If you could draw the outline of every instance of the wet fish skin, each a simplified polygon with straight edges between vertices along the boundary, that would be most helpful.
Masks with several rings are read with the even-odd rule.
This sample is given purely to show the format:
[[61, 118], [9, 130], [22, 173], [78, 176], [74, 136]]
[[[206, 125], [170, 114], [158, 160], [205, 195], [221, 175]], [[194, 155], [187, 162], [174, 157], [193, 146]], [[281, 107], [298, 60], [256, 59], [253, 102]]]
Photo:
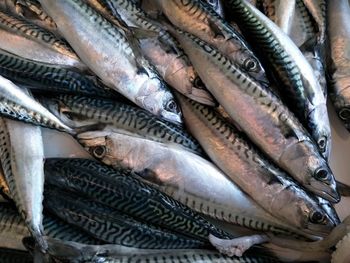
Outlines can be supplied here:
[[109, 89], [99, 84], [97, 78], [94, 76], [88, 76], [79, 71], [72, 69], [62, 67], [59, 65], [53, 65], [29, 60], [7, 52], [0, 49], [0, 74], [9, 79], [18, 83], [32, 86], [31, 89], [51, 92], [55, 92], [86, 95], [90, 96], [109, 97], [116, 97], [113, 90], [110, 91]]
[[1, 161], [0, 164], [0, 193], [5, 195], [6, 197], [10, 197], [10, 192], [9, 187], [6, 181], [6, 179], [1, 165]]
[[[170, 178], [165, 178], [171, 173], [158, 173], [150, 168], [144, 170], [136, 173], [137, 167], [133, 167], [133, 172], [129, 171], [118, 166], [114, 163], [115, 171], [102, 166], [92, 161], [69, 159], [65, 160], [55, 159], [48, 159], [45, 163], [46, 179], [50, 184], [54, 184], [62, 188], [74, 190], [80, 192], [87, 192], [92, 199], [105, 197], [102, 202], [108, 205], [118, 208], [121, 204], [118, 197], [122, 191], [119, 189], [127, 189], [125, 185], [117, 186], [118, 180], [124, 180], [126, 185], [130, 185], [134, 184], [139, 185], [147, 189], [143, 184], [132, 178], [123, 178], [133, 176], [146, 180], [154, 187], [197, 212], [207, 215], [214, 218], [253, 229], [272, 232], [278, 234], [293, 235], [293, 233], [303, 234], [271, 216], [263, 210], [246, 196], [232, 183], [224, 176], [220, 173], [215, 176], [209, 170], [214, 170], [207, 165], [202, 168], [198, 165], [193, 168], [192, 173], [195, 169], [204, 170], [208, 168], [208, 172], [199, 173], [205, 180], [201, 178], [196, 178], [191, 173], [191, 169], [186, 169], [182, 175], [173, 174]], [[193, 155], [183, 153], [185, 159]], [[102, 171], [94, 172], [92, 177], [91, 171], [96, 171], [98, 167]], [[187, 167], [185, 161], [183, 164], [177, 163], [183, 167]], [[103, 180], [110, 182], [107, 188]], [[115, 199], [107, 198], [110, 196], [115, 196]], [[86, 170], [85, 166], [91, 170]], [[145, 200], [144, 204], [149, 203]], [[89, 149], [93, 152], [93, 148]], [[163, 151], [162, 147], [159, 151]], [[89, 184], [89, 188], [85, 187]]]
[[0, 39], [1, 49], [25, 58], [41, 62], [68, 67], [77, 68], [81, 70], [87, 70], [87, 68], [81, 61], [65, 41], [58, 38], [52, 33], [22, 18], [16, 17], [0, 11]]
[[[155, 249], [170, 248], [201, 248], [207, 246], [202, 241], [191, 239], [165, 231], [160, 230], [160, 229], [136, 220], [123, 214], [118, 211], [90, 200], [57, 188], [51, 187], [47, 187], [45, 194], [45, 207], [63, 220], [80, 228], [99, 239], [109, 243], [141, 248], [151, 248]], [[63, 192], [65, 198], [58, 198], [58, 195]]]
[[[317, 233], [328, 233], [334, 225], [328, 216], [308, 194], [288, 178], [286, 174], [271, 163], [240, 133], [230, 125], [225, 122], [214, 110], [184, 98], [185, 97], [179, 97], [182, 109], [185, 115], [185, 120], [187, 124], [192, 123], [190, 130], [202, 145], [213, 162], [234, 181], [250, 196], [265, 209], [275, 216], [286, 221], [290, 224], [303, 230]], [[293, 204], [293, 210], [288, 204]]]
[[51, 98], [43, 97], [41, 101], [51, 112], [64, 122], [66, 122], [75, 127], [90, 124], [98, 123], [107, 124], [109, 129], [123, 133], [131, 134], [152, 140], [169, 144], [176, 145], [203, 156], [203, 151], [197, 141], [181, 127], [162, 119], [156, 117], [148, 112], [137, 107], [116, 101], [104, 99], [97, 99], [81, 96], [59, 95]]
[[224, 18], [225, 17], [224, 12], [224, 7], [222, 1], [223, 0], [200, 0], [204, 2], [205, 2], [213, 8], [217, 14]]
[[331, 78], [331, 83], [329, 93], [331, 99], [338, 115], [347, 129], [350, 130], [350, 77], [349, 73], [350, 67], [350, 48], [349, 46], [350, 28], [347, 22], [349, 18], [350, 7], [348, 1], [344, 0], [340, 0], [336, 1], [329, 1], [328, 16], [329, 25], [328, 32], [330, 40], [331, 58], [331, 64], [329, 67], [329, 71]]
[[266, 85], [269, 83], [264, 70], [262, 66], [242, 36], [233, 28], [210, 7], [205, 2], [198, 0], [185, 1], [177, 0], [166, 1], [156, 0], [157, 4], [162, 11], [173, 24], [185, 31], [190, 32], [218, 49], [246, 72], [257, 80]]
[[192, 35], [178, 30], [176, 36], [187, 53], [208, 88], [231, 117], [255, 144], [277, 164], [302, 185], [312, 192], [325, 198], [332, 202], [338, 202], [340, 198], [336, 188], [334, 177], [327, 163], [322, 157], [313, 141], [300, 123], [276, 95], [249, 77], [214, 48]]
[[[65, 38], [84, 63], [103, 81], [106, 86], [114, 89], [141, 107], [151, 112], [156, 115], [176, 123], [181, 123], [181, 113], [172, 95], [165, 84], [147, 60], [141, 56], [136, 56], [135, 47], [131, 46], [124, 31], [112, 24], [90, 6], [81, 0], [75, 0], [71, 1], [65, 0], [52, 1], [46, 0], [40, 0], [40, 2], [49, 15], [53, 17], [60, 31]], [[72, 13], [76, 15], [71, 16]]]
[[317, 25], [318, 31], [318, 42], [322, 44], [326, 41], [326, 33], [327, 23], [326, 19], [327, 15], [326, 16], [327, 5], [327, 1], [325, 0], [302, 0], [304, 4], [313, 18]]
[[224, 233], [216, 228], [197, 214], [191, 210], [155, 188], [146, 184], [139, 180], [139, 173], [135, 173], [130, 170], [117, 166], [113, 169], [100, 164], [96, 161], [79, 159], [50, 159], [46, 161], [45, 168], [48, 184], [64, 189], [78, 193], [82, 193], [89, 198], [128, 215], [136, 219], [152, 225], [196, 239], [207, 240], [209, 233], [215, 234], [217, 236], [224, 236]]
[[[117, 13], [118, 16], [130, 26], [157, 33], [159, 37], [149, 37], [139, 39], [141, 49], [146, 58], [155, 66], [158, 72], [170, 86], [186, 96], [192, 99], [205, 104], [215, 106], [215, 100], [202, 83], [190, 62], [184, 53], [179, 47], [179, 45], [175, 39], [157, 22], [151, 19], [144, 11], [133, 4], [131, 0], [127, 1], [115, 0], [99, 0], [98, 2], [104, 2], [109, 8], [108, 10], [113, 14]], [[88, 0], [91, 2], [96, 2], [95, 0]]]
[[72, 133], [72, 129], [64, 124], [56, 117], [22, 90], [7, 79], [1, 76], [0, 77], [0, 114], [1, 114], [9, 118], [13, 118], [22, 121], [45, 127], [51, 128]]
[[44, 166], [43, 162], [44, 158], [43, 142], [40, 127], [8, 119], [1, 119], [0, 128], [0, 132], [2, 135], [1, 142], [1, 150], [0, 157], [5, 177], [10, 189], [10, 194], [16, 205], [30, 232], [38, 243], [39, 247], [43, 251], [47, 250], [47, 245], [43, 239], [44, 232], [42, 224], [43, 216], [42, 214], [43, 210], [42, 202], [43, 198], [44, 178]]
[[231, 10], [236, 16], [236, 21], [242, 28], [247, 37], [254, 41], [257, 50], [260, 50], [260, 55], [265, 57], [266, 63], [268, 61], [273, 70], [283, 84], [283, 93], [286, 95], [284, 100], [290, 107], [309, 131], [323, 155], [327, 158], [329, 155], [331, 143], [331, 134], [325, 98], [321, 87], [316, 78], [310, 65], [296, 46], [277, 26], [253, 6], [244, 1], [238, 0], [228, 0], [227, 3]]

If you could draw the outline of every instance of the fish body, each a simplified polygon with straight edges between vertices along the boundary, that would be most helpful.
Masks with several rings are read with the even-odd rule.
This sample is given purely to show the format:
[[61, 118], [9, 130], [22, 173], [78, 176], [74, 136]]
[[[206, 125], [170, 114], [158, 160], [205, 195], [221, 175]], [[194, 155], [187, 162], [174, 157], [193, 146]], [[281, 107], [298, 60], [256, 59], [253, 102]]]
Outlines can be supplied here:
[[252, 5], [244, 1], [238, 0], [230, 0], [226, 2], [234, 14], [237, 22], [248, 38], [255, 43], [256, 48], [265, 59], [266, 63], [268, 62], [271, 68], [282, 84], [281, 94], [285, 94], [284, 101], [297, 116], [307, 129], [318, 146], [323, 155], [328, 159], [331, 143], [331, 135], [325, 97], [322, 89], [314, 73], [312, 68], [299, 49], [283, 31]]
[[97, 238], [109, 243], [122, 245], [130, 247], [159, 249], [168, 248], [198, 248], [205, 247], [205, 243], [198, 240], [185, 238], [170, 232], [166, 232], [147, 224], [136, 220], [118, 211], [94, 202], [89, 199], [80, 197], [78, 195], [66, 192], [64, 198], [57, 198], [57, 194], [63, 191], [50, 187], [45, 193], [45, 204], [48, 209], [59, 217], [71, 224], [77, 226]]
[[40, 2], [49, 15], [53, 18], [62, 34], [84, 63], [103, 81], [105, 85], [116, 90], [136, 104], [145, 109], [172, 122], [181, 122], [181, 114], [172, 95], [162, 80], [147, 60], [140, 55], [136, 56], [135, 47], [131, 46], [126, 35], [125, 31], [111, 23], [84, 1], [78, 0], [71, 1], [67, 0], [50, 1], [48, 0], [40, 0]]
[[176, 40], [158, 23], [150, 18], [145, 12], [134, 4], [133, 4], [131, 0], [125, 1], [104, 0], [105, 3], [129, 26], [135, 28], [140, 28], [146, 31], [154, 32], [159, 36], [155, 37], [146, 37], [139, 40], [141, 49], [146, 58], [155, 66], [158, 72], [170, 86], [174, 88], [181, 93], [190, 98], [199, 102], [210, 105], [215, 105], [215, 100], [207, 90], [199, 78], [190, 62], [182, 50], [177, 46], [179, 46]]
[[227, 59], [217, 50], [192, 35], [176, 30], [178, 39], [189, 56], [201, 77], [209, 89], [230, 116], [256, 145], [262, 150], [278, 165], [302, 185], [316, 194], [335, 202], [339, 201], [339, 196], [337, 192], [334, 177], [327, 163], [322, 157], [313, 141], [300, 123], [276, 95], [249, 77]]
[[156, 117], [148, 112], [137, 107], [120, 102], [106, 99], [97, 99], [80, 96], [61, 95], [51, 98], [42, 97], [41, 101], [51, 112], [64, 122], [76, 127], [79, 126], [100, 123], [108, 125], [106, 128], [117, 132], [131, 134], [134, 136], [142, 137], [159, 142], [161, 142], [183, 148], [196, 153], [202, 155], [203, 151], [197, 141], [181, 127], [162, 119]]
[[162, 11], [173, 24], [183, 30], [195, 35], [204, 41], [212, 45], [222, 52], [225, 56], [229, 57], [231, 61], [239, 66], [242, 70], [246, 72], [257, 80], [267, 85], [269, 83], [264, 70], [259, 61], [255, 56], [242, 36], [223, 19], [205, 2], [198, 0], [185, 1], [177, 0], [165, 1], [157, 0], [158, 5]]
[[32, 86], [31, 89], [43, 90], [45, 91], [87, 95], [92, 96], [104, 96], [111, 97], [115, 95], [108, 89], [97, 83], [96, 77], [86, 75], [79, 71], [73, 69], [65, 68], [59, 65], [50, 64], [29, 60], [7, 52], [0, 49], [0, 74], [5, 77], [17, 83]]
[[[180, 102], [184, 113], [186, 123], [193, 123], [190, 128], [191, 132], [194, 134], [215, 164], [235, 182], [251, 197], [266, 210], [277, 217], [300, 229], [312, 231], [318, 229], [322, 232], [326, 232], [331, 230], [333, 224], [327, 215], [309, 195], [295, 184], [289, 180], [287, 175], [271, 163], [248, 141], [235, 129], [224, 121], [215, 111], [189, 100], [180, 98]], [[292, 210], [289, 204], [294, 204]], [[315, 220], [318, 216], [320, 220]]]
[[10, 190], [10, 194], [14, 201], [30, 232], [36, 240], [42, 250], [46, 250], [47, 246], [42, 237], [44, 235], [42, 223], [43, 218], [42, 214], [43, 206], [42, 206], [44, 182], [44, 168], [43, 164], [44, 154], [42, 137], [40, 127], [7, 119], [2, 119], [1, 124], [1, 154], [0, 158], [3, 166], [4, 174]]
[[10, 192], [8, 184], [7, 184], [5, 176], [1, 165], [0, 166], [0, 193], [6, 196], [6, 197], [10, 197]]
[[337, 113], [347, 129], [350, 130], [350, 90], [348, 89], [350, 86], [350, 77], [349, 73], [350, 69], [350, 27], [347, 22], [350, 18], [350, 6], [348, 1], [344, 0], [329, 1], [328, 15], [329, 27], [328, 32], [330, 40], [331, 63], [329, 71], [331, 76], [330, 97], [333, 103]]
[[71, 133], [73, 130], [64, 124], [56, 117], [45, 108], [12, 82], [5, 78], [0, 75], [0, 114], [1, 114], [7, 117], [31, 123], [36, 125], [40, 125], [45, 127], [52, 128]]
[[204, 2], [205, 2], [220, 16], [224, 18], [225, 16], [224, 11], [224, 7], [222, 1], [223, 0], [200, 0]]
[[120, 167], [115, 166], [115, 170], [102, 165], [95, 161], [78, 159], [54, 159], [46, 161], [45, 169], [49, 184], [72, 191], [79, 193], [83, 193], [91, 199], [117, 210], [136, 219], [161, 228], [196, 239], [207, 240], [209, 232], [219, 236], [224, 234], [191, 210], [155, 188], [139, 181], [138, 173], [134, 174], [130, 170]]
[[82, 70], [87, 70], [87, 68], [80, 60], [66, 42], [56, 37], [53, 33], [27, 21], [25, 19], [13, 16], [0, 11], [0, 43], [1, 49], [27, 59], [34, 60], [40, 62], [68, 67], [78, 68]]

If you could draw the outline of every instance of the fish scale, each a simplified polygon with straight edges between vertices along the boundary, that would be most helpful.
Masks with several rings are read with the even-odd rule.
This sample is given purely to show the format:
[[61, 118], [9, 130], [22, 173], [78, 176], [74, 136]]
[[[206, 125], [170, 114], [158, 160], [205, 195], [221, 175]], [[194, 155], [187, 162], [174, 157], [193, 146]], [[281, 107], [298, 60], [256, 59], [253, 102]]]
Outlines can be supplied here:
[[[54, 160], [47, 160], [45, 165], [48, 183], [58, 185], [63, 188], [70, 188], [78, 192], [83, 192], [91, 198], [104, 204], [115, 208], [129, 215], [140, 219], [153, 225], [158, 225], [164, 228], [196, 238], [200, 238], [207, 240], [209, 233], [219, 236], [226, 236], [220, 231], [189, 209], [168, 196], [140, 181], [134, 178], [131, 171], [124, 169], [111, 169], [89, 160]], [[93, 176], [91, 176], [91, 171], [95, 171]]]
[[236, 15], [236, 21], [243, 30], [247, 37], [256, 43], [256, 49], [261, 56], [265, 58], [265, 63], [269, 63], [283, 85], [282, 94], [285, 94], [284, 100], [298, 117], [310, 133], [324, 156], [328, 158], [330, 151], [331, 134], [325, 98], [320, 84], [315, 76], [312, 68], [301, 52], [289, 38], [276, 25], [253, 6], [244, 1], [238, 0], [227, 0], [229, 9]]
[[205, 243], [197, 240], [188, 239], [172, 233], [162, 231], [157, 228], [135, 220], [117, 211], [84, 198], [74, 195], [65, 193], [65, 199], [58, 199], [55, 195], [62, 191], [50, 189], [45, 194], [46, 198], [45, 203], [48, 209], [64, 220], [79, 227], [87, 231], [95, 237], [110, 243], [141, 248], [150, 248], [154, 249], [169, 248], [198, 248], [205, 247]]
[[56, 65], [52, 65], [33, 61], [19, 57], [16, 55], [0, 50], [0, 74], [10, 79], [19, 83], [33, 85], [33, 89], [40, 89], [48, 91], [52, 91], [68, 93], [79, 94], [94, 96], [103, 96], [110, 97], [114, 94], [105, 88], [94, 83], [94, 81], [88, 77], [76, 71]]
[[[112, 125], [112, 129], [118, 130], [121, 132], [126, 132], [156, 141], [174, 144], [199, 154], [204, 154], [198, 142], [181, 127], [173, 124], [165, 120], [156, 117], [146, 111], [130, 105], [115, 101], [103, 99], [97, 99], [80, 96], [61, 95], [53, 98], [59, 102], [59, 103], [53, 101], [47, 98], [41, 100], [43, 104], [55, 114], [59, 118], [61, 113], [70, 115], [71, 122], [78, 124], [82, 121], [87, 121], [91, 123], [99, 122]], [[57, 107], [59, 111], [53, 109]]]

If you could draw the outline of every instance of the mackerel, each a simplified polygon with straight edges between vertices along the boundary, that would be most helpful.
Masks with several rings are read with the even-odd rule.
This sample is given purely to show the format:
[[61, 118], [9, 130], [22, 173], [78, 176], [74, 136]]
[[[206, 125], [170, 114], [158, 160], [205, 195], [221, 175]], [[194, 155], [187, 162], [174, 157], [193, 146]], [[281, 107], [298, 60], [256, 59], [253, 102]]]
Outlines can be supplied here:
[[334, 1], [329, 1], [328, 17], [329, 25], [328, 33], [330, 38], [331, 58], [331, 64], [329, 68], [329, 72], [331, 77], [330, 93], [330, 97], [333, 103], [337, 113], [347, 129], [350, 130], [350, 89], [348, 89], [350, 86], [350, 40], [350, 27], [347, 22], [350, 18], [350, 6], [348, 0], [338, 0]]
[[196, 140], [182, 128], [167, 121], [157, 118], [148, 112], [137, 107], [116, 101], [104, 99], [97, 99], [80, 96], [61, 95], [50, 98], [44, 97], [40, 100], [51, 112], [64, 122], [75, 127], [97, 123], [107, 124], [110, 130], [121, 133], [131, 134], [131, 135], [145, 138], [156, 141], [174, 145], [196, 153], [202, 155], [203, 151]]
[[2, 167], [2, 165], [0, 165], [0, 192], [2, 196], [4, 194], [6, 197], [10, 197], [10, 192], [9, 187], [6, 181], [6, 180]]
[[[45, 173], [47, 182], [69, 190], [84, 193], [94, 200], [100, 199], [101, 203], [120, 209], [124, 207], [129, 210], [135, 211], [132, 207], [138, 204], [124, 205], [126, 196], [133, 196], [127, 192], [138, 190], [133, 195], [140, 189], [151, 189], [150, 187], [132, 177], [141, 178], [147, 183], [199, 213], [227, 222], [260, 231], [266, 231], [278, 234], [292, 235], [296, 233], [302, 235], [305, 234], [283, 223], [263, 210], [224, 175], [208, 162], [192, 154], [182, 152], [183, 157], [174, 159], [174, 155], [167, 159], [167, 155], [164, 156], [166, 172], [153, 169], [154, 165], [143, 170], [139, 167], [135, 167], [130, 171], [114, 164], [114, 171], [93, 161], [78, 159], [48, 159], [45, 163]], [[143, 210], [138, 209], [138, 215], [142, 216]], [[150, 201], [144, 200], [143, 207]], [[92, 148], [88, 148], [93, 152], [98, 153]], [[160, 147], [159, 151], [164, 150]], [[162, 166], [161, 162], [158, 167]]]
[[172, 122], [181, 122], [181, 113], [172, 95], [160, 77], [146, 59], [140, 55], [135, 46], [130, 44], [125, 31], [111, 23], [84, 1], [80, 0], [59, 0], [55, 1], [47, 0], [40, 0], [40, 2], [49, 15], [53, 18], [62, 34], [84, 63], [109, 87], [114, 89], [141, 107]]
[[224, 12], [224, 7], [222, 1], [223, 0], [200, 0], [204, 2], [205, 2], [220, 16], [224, 18], [225, 17]]
[[267, 85], [269, 84], [264, 70], [259, 61], [253, 53], [246, 42], [241, 35], [222, 18], [207, 4], [200, 0], [191, 0], [187, 1], [177, 0], [166, 1], [158, 0], [156, 2], [162, 11], [173, 24], [185, 31], [190, 32], [218, 49], [234, 63], [238, 65], [244, 72], [246, 72], [255, 79]]
[[0, 128], [1, 137], [0, 142], [0, 157], [3, 168], [4, 174], [10, 190], [10, 194], [16, 205], [30, 232], [38, 243], [43, 252], [48, 248], [42, 236], [44, 235], [42, 223], [43, 217], [42, 212], [43, 208], [42, 204], [44, 183], [44, 168], [43, 164], [44, 154], [42, 137], [40, 127], [7, 119], [1, 119]]
[[302, 0], [304, 4], [316, 23], [318, 30], [318, 42], [322, 43], [323, 45], [326, 40], [326, 30], [327, 26], [326, 23], [327, 23], [326, 19], [327, 15], [326, 16], [327, 8], [327, 1], [325, 0]]
[[326, 100], [321, 87], [310, 65], [296, 45], [276, 25], [252, 5], [242, 0], [228, 0], [227, 4], [235, 16], [237, 22], [247, 37], [256, 44], [256, 48], [272, 69], [283, 85], [280, 93], [287, 95], [283, 98], [286, 103], [298, 117], [308, 130], [317, 144], [323, 155], [328, 159], [331, 143], [331, 133], [326, 104]]
[[[241, 71], [218, 51], [192, 35], [178, 31], [176, 31], [177, 37], [209, 89], [231, 117], [257, 146], [267, 154], [271, 159], [307, 189], [333, 202], [339, 201], [340, 196], [337, 192], [334, 177], [327, 163], [322, 157], [313, 141], [303, 127], [295, 117], [271, 91], [265, 88]], [[188, 126], [191, 130], [192, 125]]]
[[0, 49], [0, 74], [9, 79], [18, 83], [32, 86], [31, 89], [36, 89], [53, 92], [58, 92], [94, 96], [117, 97], [110, 90], [99, 84], [97, 78], [93, 76], [88, 76], [79, 71], [73, 69], [65, 68], [59, 65], [55, 65], [29, 60], [7, 52]]
[[64, 124], [56, 117], [40, 104], [32, 98], [25, 93], [25, 92], [10, 81], [1, 76], [0, 77], [0, 114], [10, 118], [12, 118], [30, 123], [71, 133], [73, 130]]
[[78, 68], [82, 70], [87, 70], [87, 68], [80, 60], [77, 56], [64, 40], [59, 39], [52, 33], [36, 25], [31, 23], [24, 19], [10, 15], [0, 11], [0, 45], [1, 49], [24, 58], [41, 62], [69, 67]]
[[[89, 0], [90, 4], [92, 1], [96, 7], [96, 2], [103, 2], [108, 6], [106, 11], [103, 8], [103, 13], [109, 17], [114, 15], [119, 16], [129, 26], [135, 28], [140, 28], [146, 31], [155, 32], [157, 33], [158, 37], [147, 37], [139, 40], [141, 49], [146, 58], [155, 66], [158, 72], [164, 79], [167, 83], [181, 93], [190, 98], [199, 102], [210, 105], [215, 105], [215, 100], [207, 90], [201, 81], [190, 62], [184, 53], [179, 47], [179, 45], [175, 39], [160, 25], [149, 17], [143, 10], [139, 8], [130, 0], [126, 1], [120, 0]], [[113, 22], [115, 19], [111, 18]]]
[[[163, 231], [150, 225], [143, 223], [123, 214], [118, 211], [91, 201], [90, 199], [84, 198], [72, 193], [62, 191], [61, 189], [49, 187], [45, 193], [45, 204], [46, 208], [62, 219], [82, 229], [97, 238], [112, 244], [117, 244], [129, 247], [156, 249], [172, 248], [174, 249], [187, 248], [202, 248], [206, 246], [205, 242], [199, 240], [191, 239], [169, 232]], [[59, 198], [59, 195], [64, 193], [64, 198]]]

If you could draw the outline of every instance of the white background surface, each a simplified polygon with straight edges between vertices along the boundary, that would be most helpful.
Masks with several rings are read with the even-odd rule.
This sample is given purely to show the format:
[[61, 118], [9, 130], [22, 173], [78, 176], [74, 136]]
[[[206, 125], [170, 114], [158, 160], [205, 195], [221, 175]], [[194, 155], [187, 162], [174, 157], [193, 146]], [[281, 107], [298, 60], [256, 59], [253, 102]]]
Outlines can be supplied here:
[[[332, 139], [333, 144], [330, 165], [337, 180], [346, 183], [350, 185], [350, 134], [343, 126], [341, 122], [336, 115], [332, 106], [330, 106], [329, 111], [332, 128]], [[51, 130], [43, 129], [44, 130], [43, 134], [45, 146], [45, 153], [46, 157], [89, 157], [89, 154], [69, 135]], [[340, 203], [335, 206], [341, 219], [350, 214], [350, 197], [345, 198], [343, 197]]]

